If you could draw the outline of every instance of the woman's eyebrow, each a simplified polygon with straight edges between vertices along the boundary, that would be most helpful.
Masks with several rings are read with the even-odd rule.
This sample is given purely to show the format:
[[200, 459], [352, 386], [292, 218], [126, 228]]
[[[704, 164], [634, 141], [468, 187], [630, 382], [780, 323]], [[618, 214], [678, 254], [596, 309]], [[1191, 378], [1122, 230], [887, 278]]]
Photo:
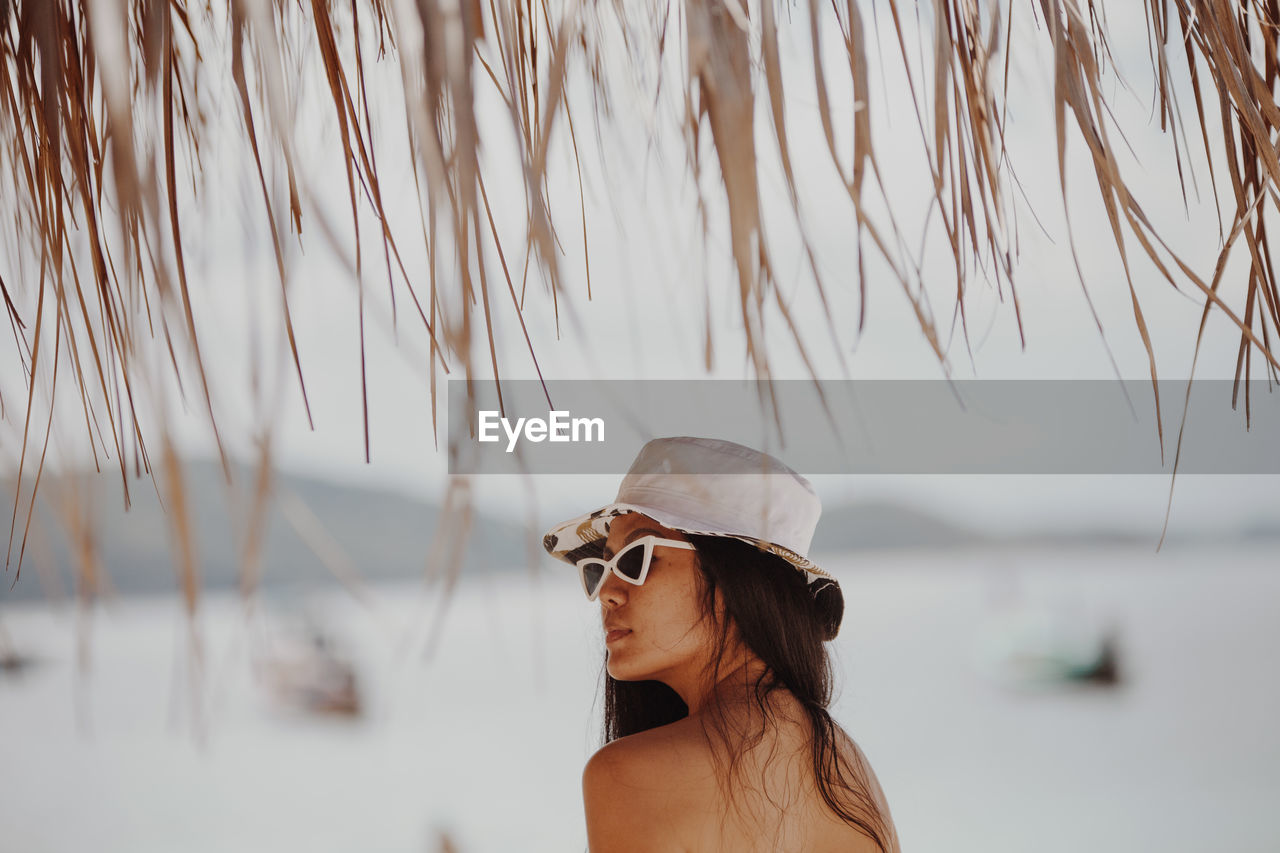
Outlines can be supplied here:
[[[655, 528], [649, 527], [644, 527], [634, 530], [624, 545], [629, 544], [642, 535], [650, 534], [662, 537], [664, 536], [663, 532]], [[612, 559], [614, 553], [606, 544], [603, 549], [602, 555], [603, 559], [607, 560]]]

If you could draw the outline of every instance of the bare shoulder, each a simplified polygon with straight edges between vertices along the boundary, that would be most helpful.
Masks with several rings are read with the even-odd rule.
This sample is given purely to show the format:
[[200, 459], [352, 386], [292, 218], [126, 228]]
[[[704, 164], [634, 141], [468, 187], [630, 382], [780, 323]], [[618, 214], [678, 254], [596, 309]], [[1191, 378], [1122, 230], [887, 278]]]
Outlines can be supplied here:
[[714, 780], [703, 740], [696, 730], [683, 721], [615, 740], [598, 750], [588, 761], [582, 777], [589, 849], [594, 853], [683, 849], [679, 840], [687, 836], [688, 824], [704, 808], [703, 795]]
[[584, 770], [584, 792], [594, 785], [625, 785], [638, 791], [652, 790], [668, 790], [674, 786], [686, 785], [704, 777], [710, 778], [710, 765], [705, 740], [699, 729], [686, 719], [674, 723], [621, 738], [603, 746], [590, 758]]
[[[840, 756], [853, 771], [854, 776], [865, 781], [868, 794], [883, 823], [883, 827], [888, 833], [889, 853], [897, 853], [900, 849], [895, 826], [886, 796], [866, 754], [853, 738], [839, 726], [835, 726], [837, 739], [840, 743]], [[867, 850], [879, 850], [878, 846], [872, 845]]]
[[[725, 803], [716, 779], [717, 768], [701, 725], [692, 718], [615, 740], [594, 753], [583, 772], [583, 790], [590, 853], [630, 853], [634, 851], [738, 850], [763, 849], [756, 827], [725, 820]], [[890, 843], [883, 851], [868, 835], [833, 814], [812, 782], [797, 782], [812, 767], [805, 732], [787, 726], [774, 730], [774, 738], [738, 754], [750, 783], [738, 790], [750, 812], [776, 833], [774, 849], [854, 853], [897, 853], [898, 847], [887, 802], [865, 753], [847, 733], [836, 727], [837, 750], [847, 778], [863, 781], [872, 816], [878, 813]], [[776, 814], [765, 806], [773, 804]]]
[[887, 815], [887, 803], [877, 777], [865, 753], [855, 740], [851, 737], [841, 728], [837, 725], [836, 730], [842, 749], [842, 755], [856, 768], [860, 775], [864, 776], [871, 788], [871, 792], [883, 810]]

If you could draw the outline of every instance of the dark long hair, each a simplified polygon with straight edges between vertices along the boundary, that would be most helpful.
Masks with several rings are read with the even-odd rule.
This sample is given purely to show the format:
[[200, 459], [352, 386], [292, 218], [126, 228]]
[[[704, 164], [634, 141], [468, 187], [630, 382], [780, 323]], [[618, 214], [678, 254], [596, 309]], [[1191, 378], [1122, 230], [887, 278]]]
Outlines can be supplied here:
[[[845, 753], [839, 747], [845, 737], [828, 712], [833, 690], [833, 671], [823, 638], [832, 630], [827, 616], [818, 612], [804, 575], [780, 557], [733, 538], [689, 534], [696, 550], [703, 618], [711, 621], [717, 641], [709, 667], [711, 677], [718, 682], [726, 656], [731, 653], [734, 636], [767, 667], [754, 686], [754, 702], [761, 724], [750, 731], [732, 731], [724, 712], [713, 704], [705, 718], [704, 731], [721, 770], [721, 787], [733, 801], [735, 769], [746, 748], [762, 742], [772, 718], [766, 703], [770, 694], [782, 688], [790, 692], [804, 709], [809, 725], [813, 775], [826, 804], [840, 819], [864, 832], [886, 853], [898, 849], [891, 821], [878, 807], [866, 767], [851, 740]], [[660, 681], [619, 681], [604, 673], [604, 742], [680, 720], [689, 714], [686, 705], [674, 690]], [[717, 592], [723, 607], [723, 619], [717, 614]]]

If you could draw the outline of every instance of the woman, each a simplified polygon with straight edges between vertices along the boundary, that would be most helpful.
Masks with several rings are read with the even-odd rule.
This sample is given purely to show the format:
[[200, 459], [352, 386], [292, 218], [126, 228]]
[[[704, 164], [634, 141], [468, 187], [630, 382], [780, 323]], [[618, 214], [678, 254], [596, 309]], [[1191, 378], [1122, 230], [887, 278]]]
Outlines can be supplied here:
[[839, 583], [805, 558], [821, 509], [810, 483], [773, 457], [725, 440], [681, 437], [652, 440], [640, 451], [612, 504], [554, 527], [543, 539], [548, 552], [578, 567], [588, 599], [600, 602], [606, 649], [604, 745], [589, 761], [582, 776], [589, 848], [594, 853], [630, 851], [899, 851], [896, 833], [881, 788], [860, 750], [830, 717], [831, 669], [824, 642], [836, 636], [844, 609]]

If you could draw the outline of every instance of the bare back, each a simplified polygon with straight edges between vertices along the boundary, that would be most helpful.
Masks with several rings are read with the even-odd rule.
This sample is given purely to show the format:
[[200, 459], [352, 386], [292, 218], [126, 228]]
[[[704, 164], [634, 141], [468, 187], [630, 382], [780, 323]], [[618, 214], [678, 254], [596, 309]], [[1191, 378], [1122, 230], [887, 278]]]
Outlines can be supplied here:
[[[782, 714], [758, 744], [746, 747], [736, 743], [734, 780], [732, 802], [716, 779], [726, 768], [718, 765], [699, 718], [691, 718], [615, 741], [598, 752], [583, 775], [591, 853], [636, 850], [705, 851], [792, 851], [878, 853], [879, 848], [869, 836], [839, 818], [825, 802], [814, 778], [808, 726], [793, 714]], [[855, 743], [842, 733], [841, 755], [867, 781], [869, 795], [892, 832], [888, 806], [874, 774]], [[890, 853], [897, 852], [896, 840], [891, 840]]]

